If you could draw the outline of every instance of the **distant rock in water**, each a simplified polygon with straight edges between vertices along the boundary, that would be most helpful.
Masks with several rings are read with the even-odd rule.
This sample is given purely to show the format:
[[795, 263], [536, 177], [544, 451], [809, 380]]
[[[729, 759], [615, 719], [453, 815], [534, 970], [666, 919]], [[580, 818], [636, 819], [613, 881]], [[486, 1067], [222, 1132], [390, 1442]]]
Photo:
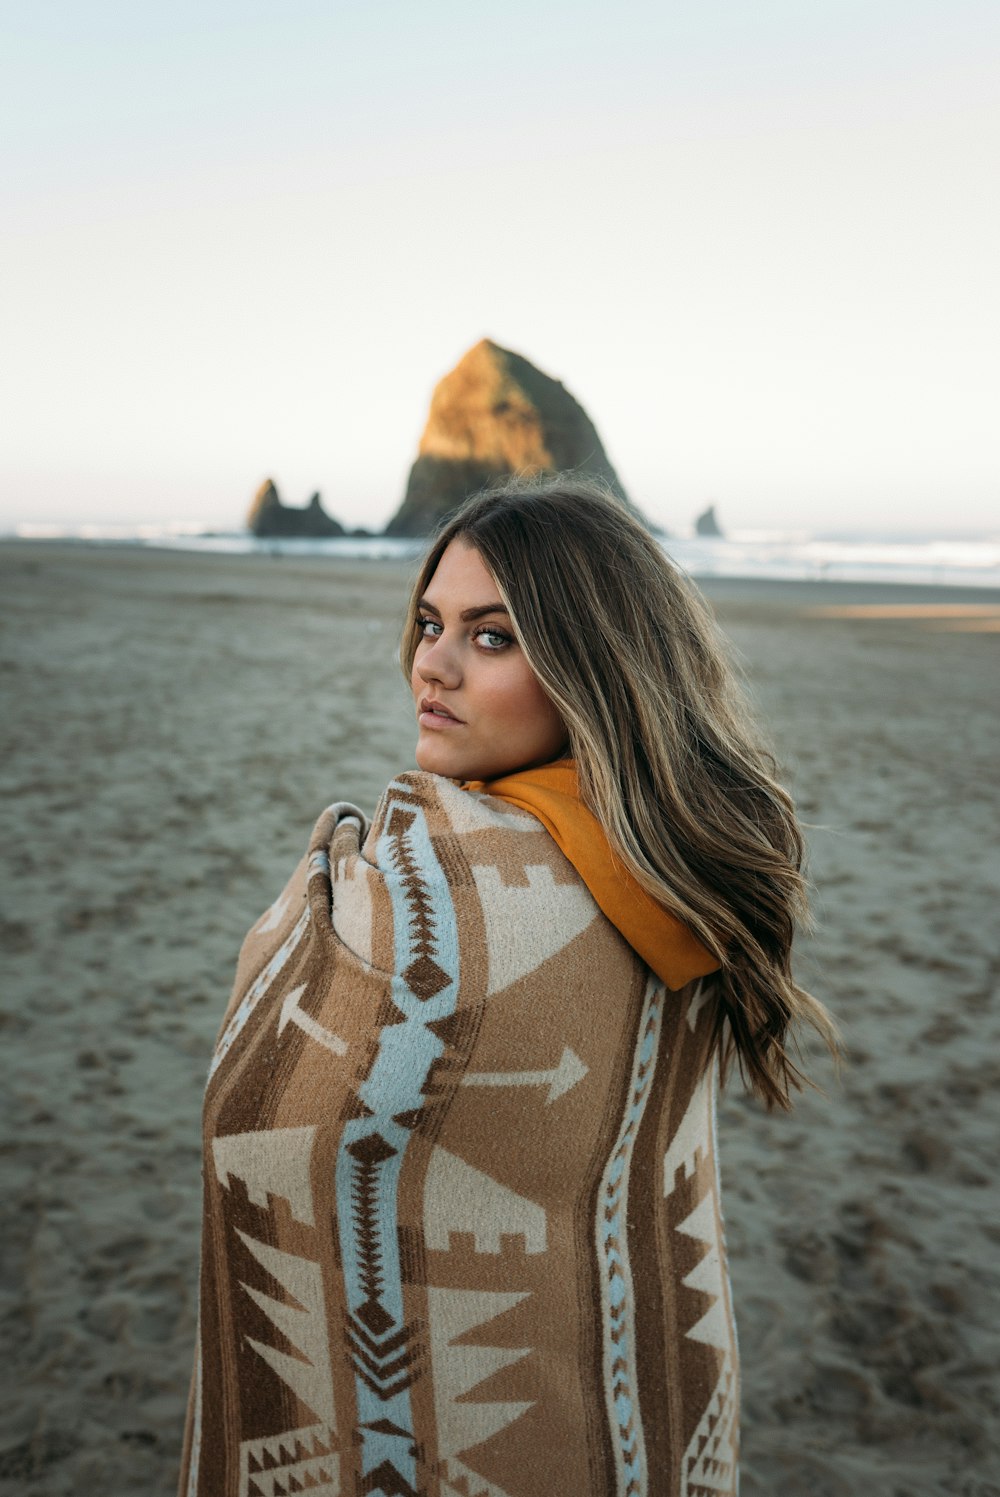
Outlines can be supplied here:
[[343, 526], [323, 509], [319, 492], [314, 493], [305, 508], [288, 507], [282, 502], [275, 484], [269, 477], [259, 488], [251, 504], [247, 517], [247, 527], [255, 536], [264, 538], [291, 537], [309, 538], [339, 536], [345, 533]]
[[530, 474], [551, 470], [576, 469], [602, 477], [628, 502], [591, 419], [561, 383], [544, 374], [523, 357], [484, 338], [434, 388], [429, 415], [410, 474], [404, 501], [385, 530], [391, 536], [425, 536], [467, 497], [491, 481], [513, 473]]
[[708, 537], [721, 537], [724, 533], [718, 521], [714, 505], [710, 505], [704, 512], [697, 517], [695, 527], [697, 535]]

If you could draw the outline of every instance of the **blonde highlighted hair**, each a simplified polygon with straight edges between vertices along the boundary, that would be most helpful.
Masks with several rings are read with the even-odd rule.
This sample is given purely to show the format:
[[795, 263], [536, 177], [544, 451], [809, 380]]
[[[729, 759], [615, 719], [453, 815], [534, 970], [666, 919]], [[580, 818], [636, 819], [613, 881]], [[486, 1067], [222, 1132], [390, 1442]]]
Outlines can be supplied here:
[[714, 619], [698, 590], [667, 557], [659, 543], [604, 483], [578, 473], [512, 480], [469, 499], [435, 535], [414, 586], [400, 655], [408, 677], [418, 641], [417, 606], [448, 544], [460, 537], [478, 551], [494, 579], [525, 658], [565, 722], [583, 800], [599, 820], [614, 850], [649, 894], [693, 931], [722, 964], [716, 980], [715, 1045], [725, 1075], [735, 1060], [747, 1084], [768, 1106], [786, 1107], [806, 1079], [790, 1053], [790, 1028], [796, 1020], [809, 1022], [836, 1054], [836, 1032], [827, 1010], [791, 976], [791, 950], [795, 929], [808, 921], [801, 835], [790, 796], [776, 780], [776, 766], [749, 714]]

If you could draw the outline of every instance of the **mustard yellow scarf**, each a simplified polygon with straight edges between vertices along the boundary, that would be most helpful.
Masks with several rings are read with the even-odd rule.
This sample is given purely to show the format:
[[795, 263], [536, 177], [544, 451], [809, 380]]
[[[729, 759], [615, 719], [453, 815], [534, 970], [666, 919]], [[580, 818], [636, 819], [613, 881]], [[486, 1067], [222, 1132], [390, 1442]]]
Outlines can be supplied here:
[[670, 990], [678, 990], [692, 980], [718, 969], [719, 964], [680, 920], [659, 906], [615, 855], [599, 822], [580, 800], [576, 767], [573, 759], [564, 759], [492, 780], [463, 782], [461, 789], [487, 794], [526, 810], [546, 828], [567, 860], [574, 866], [602, 912]]

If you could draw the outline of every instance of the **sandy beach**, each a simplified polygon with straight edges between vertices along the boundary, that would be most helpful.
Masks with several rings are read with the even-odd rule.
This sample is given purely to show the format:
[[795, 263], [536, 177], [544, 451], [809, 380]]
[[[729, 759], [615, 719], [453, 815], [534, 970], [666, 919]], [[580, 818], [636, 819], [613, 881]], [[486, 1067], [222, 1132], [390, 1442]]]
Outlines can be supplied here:
[[[212, 555], [84, 545], [0, 544], [3, 1014], [3, 1342], [9, 1385], [0, 1419], [0, 1494], [22, 1497], [104, 1492], [168, 1497], [174, 1490], [193, 1345], [200, 1209], [200, 1098], [241, 936], [281, 888], [324, 804], [340, 798], [371, 809], [388, 779], [412, 763], [411, 709], [393, 657], [409, 568], [396, 563]], [[743, 1361], [743, 1493], [820, 1497], [1000, 1494], [1000, 1216], [996, 1195], [1000, 1116], [998, 680], [1000, 593], [867, 585], [716, 582], [705, 587], [738, 652], [808, 827], [817, 930], [800, 944], [799, 973], [841, 1020], [849, 1059], [840, 1082], [820, 1055], [811, 1068], [823, 1091], [806, 1094], [791, 1117], [769, 1116], [732, 1084], [719, 1112], [732, 1277]]]

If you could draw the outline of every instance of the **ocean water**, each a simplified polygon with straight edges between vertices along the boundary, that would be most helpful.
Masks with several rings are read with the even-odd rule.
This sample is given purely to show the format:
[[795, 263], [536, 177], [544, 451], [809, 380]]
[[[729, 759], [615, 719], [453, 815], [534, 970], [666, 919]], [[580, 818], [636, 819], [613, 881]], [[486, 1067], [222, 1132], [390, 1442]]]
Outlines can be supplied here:
[[[957, 538], [925, 534], [887, 535], [789, 531], [735, 530], [720, 538], [685, 536], [663, 537], [665, 551], [692, 576], [810, 581], [819, 580], [1000, 588], [1000, 532]], [[68, 540], [97, 545], [131, 545], [227, 554], [326, 555], [355, 559], [406, 559], [420, 554], [423, 542], [385, 537], [344, 537], [320, 540], [260, 540], [244, 532], [214, 532], [197, 526], [112, 526], [84, 525], [73, 527], [21, 524], [7, 538]]]

